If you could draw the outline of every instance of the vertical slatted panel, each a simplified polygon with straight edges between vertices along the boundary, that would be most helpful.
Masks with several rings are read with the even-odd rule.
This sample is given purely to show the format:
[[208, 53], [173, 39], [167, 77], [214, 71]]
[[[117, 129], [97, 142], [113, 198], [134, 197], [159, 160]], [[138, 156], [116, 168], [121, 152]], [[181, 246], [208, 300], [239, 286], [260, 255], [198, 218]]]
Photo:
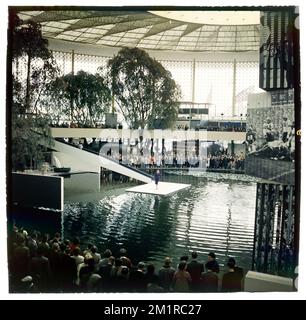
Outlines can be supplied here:
[[254, 248], [252, 269], [257, 271], [285, 276], [290, 276], [294, 273], [296, 252], [297, 248], [294, 236], [296, 225], [295, 214], [294, 186], [290, 185], [285, 185], [257, 183], [256, 208], [255, 226], [254, 237]]

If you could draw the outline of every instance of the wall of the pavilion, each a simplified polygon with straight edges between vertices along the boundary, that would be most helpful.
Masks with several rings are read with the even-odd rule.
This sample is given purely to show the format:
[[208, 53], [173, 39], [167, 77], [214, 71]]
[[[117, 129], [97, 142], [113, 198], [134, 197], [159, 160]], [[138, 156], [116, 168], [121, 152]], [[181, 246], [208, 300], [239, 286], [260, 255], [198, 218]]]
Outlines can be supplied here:
[[299, 48], [299, 32], [294, 20], [297, 16], [296, 10], [293, 8], [275, 12], [266, 11], [261, 13], [261, 37], [260, 60], [260, 87], [266, 91], [265, 93], [249, 95], [246, 142], [247, 146], [246, 173], [264, 179], [264, 183], [257, 183], [255, 231], [254, 236], [253, 269], [257, 271], [288, 276], [293, 276], [298, 263], [299, 241], [299, 220], [300, 174], [300, 141], [296, 131], [300, 128], [300, 113]]
[[[162, 63], [165, 68], [171, 72], [174, 79], [180, 85], [182, 92], [182, 101], [213, 104], [209, 113], [209, 117], [236, 116], [245, 116], [247, 107], [247, 98], [248, 94], [261, 91], [259, 88], [259, 77], [258, 73], [259, 61], [259, 57], [258, 52], [228, 53], [218, 53], [178, 52], [156, 51], [148, 51], [148, 53]], [[106, 68], [108, 60], [118, 52], [119, 48], [103, 47], [98, 47], [91, 45], [76, 44], [63, 41], [50, 40], [49, 45], [63, 74], [73, 71], [75, 73], [82, 70], [92, 73], [96, 72], [98, 67]]]

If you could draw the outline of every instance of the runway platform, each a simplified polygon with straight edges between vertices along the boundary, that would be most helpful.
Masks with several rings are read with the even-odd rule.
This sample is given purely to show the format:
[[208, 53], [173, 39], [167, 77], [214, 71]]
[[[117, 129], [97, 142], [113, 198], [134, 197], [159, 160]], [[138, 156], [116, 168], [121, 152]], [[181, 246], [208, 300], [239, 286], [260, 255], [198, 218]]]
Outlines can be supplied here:
[[160, 182], [159, 181], [158, 186], [157, 190], [154, 182], [153, 180], [153, 182], [146, 184], [141, 185], [127, 189], [126, 190], [127, 192], [131, 192], [149, 194], [159, 195], [164, 196], [173, 194], [179, 191], [189, 187], [192, 185], [188, 184], [172, 183], [166, 182]]

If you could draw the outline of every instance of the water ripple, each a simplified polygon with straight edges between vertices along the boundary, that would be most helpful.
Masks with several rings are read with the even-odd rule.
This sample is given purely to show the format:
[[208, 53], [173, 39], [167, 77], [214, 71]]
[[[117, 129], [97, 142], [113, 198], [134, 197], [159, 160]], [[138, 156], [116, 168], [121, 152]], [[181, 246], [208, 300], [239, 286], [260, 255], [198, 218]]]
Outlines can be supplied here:
[[[155, 263], [157, 267], [161, 265], [165, 256], [172, 256], [174, 265], [179, 261], [179, 257], [194, 251], [199, 252], [199, 260], [206, 261], [207, 255], [210, 251], [214, 251], [220, 264], [226, 264], [227, 256], [233, 256], [237, 259], [241, 266], [247, 269], [250, 267], [252, 254], [255, 210], [255, 183], [244, 176], [244, 181], [237, 180], [243, 176], [238, 175], [236, 181], [232, 176], [230, 180], [223, 175], [218, 178], [218, 174], [195, 178], [186, 178], [188, 183], [192, 184], [191, 188], [183, 190], [169, 197], [128, 193], [122, 192], [104, 192], [108, 187], [103, 187], [102, 191], [90, 196], [90, 201], [76, 202], [65, 198], [65, 205], [63, 223], [63, 231], [66, 239], [78, 235], [84, 247], [89, 242], [95, 243], [101, 252], [109, 247], [116, 255], [121, 247], [125, 247], [135, 263], [141, 260]], [[176, 180], [169, 177], [169, 181]]]

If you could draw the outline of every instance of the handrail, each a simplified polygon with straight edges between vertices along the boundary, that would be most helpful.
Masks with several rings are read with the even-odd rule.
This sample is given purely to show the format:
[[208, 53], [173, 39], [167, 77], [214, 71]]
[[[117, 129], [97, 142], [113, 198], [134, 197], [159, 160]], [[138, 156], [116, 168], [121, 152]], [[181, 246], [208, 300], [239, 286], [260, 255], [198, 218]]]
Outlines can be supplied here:
[[126, 168], [143, 175], [152, 179], [153, 179], [153, 176], [147, 173], [137, 169], [133, 167], [119, 162], [109, 157], [107, 157], [103, 155], [96, 151], [91, 150], [83, 147], [82, 149], [81, 149], [77, 146], [68, 142], [61, 140], [61, 138], [54, 138], [56, 141], [70, 146], [78, 149], [81, 150], [97, 155], [110, 161], [120, 165]]

